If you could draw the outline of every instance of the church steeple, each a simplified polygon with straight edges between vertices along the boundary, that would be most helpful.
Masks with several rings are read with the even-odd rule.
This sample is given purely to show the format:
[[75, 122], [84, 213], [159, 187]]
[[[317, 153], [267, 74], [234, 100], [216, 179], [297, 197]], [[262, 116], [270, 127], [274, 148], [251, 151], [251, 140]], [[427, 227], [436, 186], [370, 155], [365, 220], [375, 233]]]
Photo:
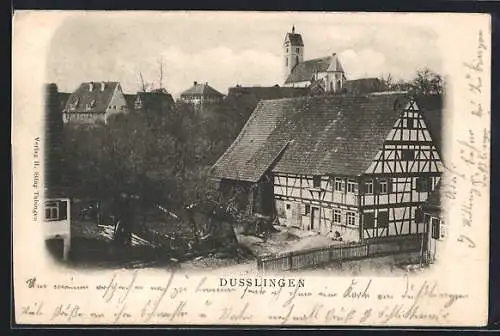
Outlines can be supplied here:
[[287, 33], [285, 39], [283, 49], [284, 47], [284, 80], [286, 81], [292, 70], [297, 64], [303, 62], [304, 52], [304, 45], [301, 34], [295, 33], [295, 27], [293, 24], [291, 33]]

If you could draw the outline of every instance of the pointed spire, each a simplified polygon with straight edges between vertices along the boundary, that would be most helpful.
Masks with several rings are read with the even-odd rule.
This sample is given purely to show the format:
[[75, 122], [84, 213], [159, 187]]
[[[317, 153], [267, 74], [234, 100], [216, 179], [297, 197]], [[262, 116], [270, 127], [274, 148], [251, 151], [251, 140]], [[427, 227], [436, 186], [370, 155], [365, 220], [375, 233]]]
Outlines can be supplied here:
[[292, 29], [292, 34], [296, 33], [295, 32], [295, 28], [293, 24]]

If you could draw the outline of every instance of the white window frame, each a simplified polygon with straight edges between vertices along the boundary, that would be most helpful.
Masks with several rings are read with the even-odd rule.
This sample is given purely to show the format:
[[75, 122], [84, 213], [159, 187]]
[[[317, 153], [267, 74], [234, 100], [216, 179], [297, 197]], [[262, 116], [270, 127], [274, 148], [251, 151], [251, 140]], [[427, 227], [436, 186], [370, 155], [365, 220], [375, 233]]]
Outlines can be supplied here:
[[341, 224], [342, 212], [340, 209], [334, 209], [333, 212], [333, 223], [336, 224]]
[[[365, 194], [373, 194], [374, 192], [374, 185], [373, 180], [368, 180], [370, 181], [366, 181], [364, 182], [365, 190]], [[368, 190], [368, 186], [370, 186], [370, 190]]]
[[346, 212], [346, 224], [349, 226], [355, 226], [356, 224], [356, 220], [355, 213], [351, 211], [347, 211], [349, 212]]
[[347, 192], [350, 193], [356, 193], [357, 189], [357, 182], [352, 180], [348, 180], [347, 183]]
[[379, 193], [382, 194], [387, 194], [389, 191], [389, 183], [387, 179], [380, 179], [379, 182]]
[[[337, 191], [343, 191], [343, 184], [344, 182], [342, 178], [335, 178], [334, 183], [334, 190]], [[340, 189], [337, 187], [340, 186]]]

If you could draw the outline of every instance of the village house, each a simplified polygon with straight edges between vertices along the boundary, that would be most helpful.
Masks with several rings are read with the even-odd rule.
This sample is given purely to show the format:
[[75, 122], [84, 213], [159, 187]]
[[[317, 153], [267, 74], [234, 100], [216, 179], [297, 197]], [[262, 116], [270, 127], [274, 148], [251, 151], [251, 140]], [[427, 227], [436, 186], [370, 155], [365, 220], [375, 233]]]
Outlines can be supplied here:
[[207, 83], [200, 83], [196, 82], [193, 82], [193, 86], [181, 93], [180, 98], [185, 103], [193, 105], [196, 108], [202, 108], [210, 106], [219, 105], [223, 102], [224, 95], [212, 87]]
[[427, 199], [439, 181], [442, 170], [438, 145], [430, 131], [441, 132], [435, 127], [429, 127], [430, 121], [441, 117], [427, 118], [427, 112], [421, 109], [416, 98], [410, 98], [404, 93], [385, 93], [354, 96], [347, 95], [308, 97], [261, 101], [234, 142], [212, 167], [212, 174], [219, 183], [220, 191], [225, 198], [235, 200], [240, 207], [251, 213], [258, 213], [276, 218], [281, 225], [292, 226], [326, 235], [340, 235], [344, 241], [358, 241], [369, 238], [408, 235], [425, 232], [425, 225], [415, 220], [417, 210]]
[[155, 90], [146, 92], [140, 91], [135, 94], [125, 94], [125, 99], [127, 103], [128, 109], [137, 113], [150, 114], [154, 114], [159, 115], [173, 111], [175, 107], [175, 103], [171, 95], [166, 90], [162, 89]]
[[286, 34], [283, 46], [284, 50], [284, 74], [285, 78], [284, 87], [308, 87], [313, 84], [322, 86], [324, 91], [330, 93], [340, 93], [346, 79], [344, 70], [337, 54], [333, 53], [328, 56], [304, 61], [304, 43], [301, 34], [295, 33], [295, 27], [293, 27], [291, 32]]
[[123, 94], [120, 83], [116, 82], [85, 82], [80, 85], [77, 90], [70, 95], [63, 111], [63, 123], [72, 123], [91, 124], [100, 121], [107, 123], [110, 116], [120, 113], [128, 113], [127, 103]]

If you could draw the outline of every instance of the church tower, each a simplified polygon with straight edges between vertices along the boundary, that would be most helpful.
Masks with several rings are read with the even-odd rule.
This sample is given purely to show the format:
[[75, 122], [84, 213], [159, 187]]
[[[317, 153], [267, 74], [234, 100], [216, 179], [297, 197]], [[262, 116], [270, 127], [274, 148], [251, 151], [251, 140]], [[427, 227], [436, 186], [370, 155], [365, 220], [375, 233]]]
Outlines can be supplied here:
[[285, 82], [292, 70], [297, 64], [303, 62], [304, 52], [304, 45], [301, 34], [295, 33], [295, 27], [293, 26], [291, 32], [287, 33], [285, 38], [284, 45], [284, 80]]

